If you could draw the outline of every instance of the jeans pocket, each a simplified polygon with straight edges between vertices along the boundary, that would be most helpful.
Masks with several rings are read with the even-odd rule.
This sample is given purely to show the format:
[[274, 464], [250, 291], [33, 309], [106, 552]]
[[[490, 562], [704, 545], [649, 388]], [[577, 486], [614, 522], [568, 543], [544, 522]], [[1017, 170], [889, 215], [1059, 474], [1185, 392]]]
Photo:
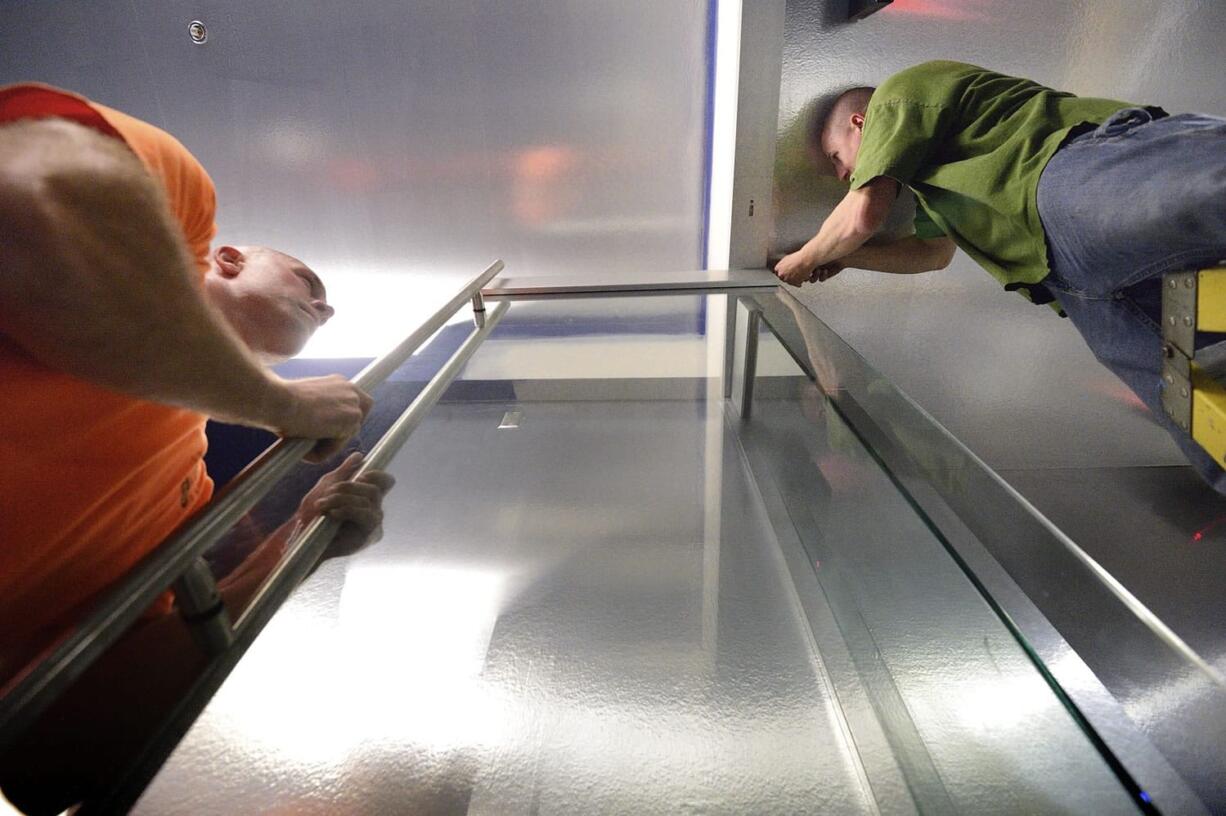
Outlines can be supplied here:
[[1123, 108], [1112, 114], [1094, 133], [1094, 138], [1111, 138], [1120, 136], [1125, 134], [1134, 128], [1152, 122], [1155, 117], [1148, 110], [1139, 107]]

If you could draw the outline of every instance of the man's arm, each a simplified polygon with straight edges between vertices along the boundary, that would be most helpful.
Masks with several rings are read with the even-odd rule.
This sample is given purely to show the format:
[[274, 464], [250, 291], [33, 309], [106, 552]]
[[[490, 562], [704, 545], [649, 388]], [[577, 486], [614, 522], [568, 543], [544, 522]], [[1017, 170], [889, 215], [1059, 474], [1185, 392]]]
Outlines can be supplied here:
[[[0, 752], [0, 785], [15, 804], [31, 812], [59, 812], [108, 787], [163, 722], [204, 667], [205, 656], [194, 643], [180, 615], [173, 612], [137, 622], [90, 667], [14, 745]], [[349, 555], [380, 535], [383, 499], [396, 480], [384, 471], [370, 470], [359, 480], [350, 479], [362, 462], [361, 454], [353, 454], [336, 470], [326, 476], [308, 493], [299, 512], [270, 536], [257, 542], [233, 571], [218, 581], [218, 592], [233, 621], [237, 620], [282, 558], [293, 532], [323, 512], [344, 523], [322, 557], [327, 558]]]
[[39, 362], [77, 377], [141, 398], [179, 405], [223, 420], [266, 428], [285, 435], [321, 438], [348, 436], [357, 430], [370, 399], [339, 377], [285, 382], [263, 368], [204, 299], [183, 240], [159, 188], [134, 155], [116, 140], [74, 123], [51, 119], [0, 125], [0, 331]]
[[[898, 274], [912, 274], [943, 269], [949, 265], [957, 248], [955, 243], [946, 236], [925, 240], [912, 235], [889, 243], [865, 245], [834, 262], [836, 268], [854, 268]], [[818, 278], [824, 281], [833, 275], [828, 274]]]
[[818, 233], [799, 250], [783, 258], [775, 267], [776, 274], [785, 282], [796, 287], [809, 280], [818, 267], [840, 259], [861, 247], [884, 222], [891, 206], [898, 195], [898, 182], [888, 177], [877, 177], [858, 189], [849, 191], [823, 223]]

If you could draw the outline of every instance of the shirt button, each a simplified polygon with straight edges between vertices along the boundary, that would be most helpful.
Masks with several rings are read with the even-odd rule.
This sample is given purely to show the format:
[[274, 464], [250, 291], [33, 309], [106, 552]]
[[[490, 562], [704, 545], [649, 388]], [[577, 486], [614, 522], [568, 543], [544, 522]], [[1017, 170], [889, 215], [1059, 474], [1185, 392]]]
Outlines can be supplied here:
[[190, 479], [184, 479], [181, 485], [181, 496], [180, 503], [182, 508], [186, 508], [188, 504], [191, 485]]

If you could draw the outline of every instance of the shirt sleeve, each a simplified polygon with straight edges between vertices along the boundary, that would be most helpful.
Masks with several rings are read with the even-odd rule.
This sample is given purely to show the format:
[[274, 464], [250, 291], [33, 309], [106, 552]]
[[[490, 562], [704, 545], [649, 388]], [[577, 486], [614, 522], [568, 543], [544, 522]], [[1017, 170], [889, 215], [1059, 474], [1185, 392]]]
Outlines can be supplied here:
[[216, 194], [214, 184], [202, 166], [192, 158], [189, 167], [190, 181], [185, 182], [186, 193], [185, 197], [186, 201], [177, 215], [184, 229], [184, 234], [191, 254], [198, 271], [202, 276], [208, 272], [211, 243], [217, 232], [215, 223], [216, 209]]
[[915, 237], [926, 240], [944, 237], [948, 234], [933, 220], [926, 209], [917, 201], [915, 206], [914, 231]]
[[851, 189], [858, 189], [876, 177], [887, 176], [903, 184], [910, 184], [929, 157], [934, 145], [941, 139], [948, 119], [944, 106], [928, 104], [905, 100], [874, 100], [866, 113], [864, 129], [855, 167], [850, 180]]
[[50, 86], [34, 83], [24, 83], [0, 88], [0, 124], [28, 119], [60, 118], [70, 120], [98, 131], [123, 143], [124, 137], [110, 125], [84, 98]]
[[119, 111], [96, 103], [91, 104], [117, 129], [151, 174], [163, 187], [172, 213], [180, 227], [198, 273], [203, 278], [209, 268], [209, 248], [215, 234], [216, 194], [213, 182], [201, 164], [182, 143], [168, 133], [155, 126]]

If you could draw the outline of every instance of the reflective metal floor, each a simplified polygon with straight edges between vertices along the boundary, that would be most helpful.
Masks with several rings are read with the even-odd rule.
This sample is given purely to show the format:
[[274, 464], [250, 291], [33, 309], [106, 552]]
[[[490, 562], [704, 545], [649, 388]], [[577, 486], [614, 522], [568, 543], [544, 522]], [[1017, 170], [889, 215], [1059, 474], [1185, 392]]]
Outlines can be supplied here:
[[[388, 500], [384, 540], [353, 557], [325, 563], [269, 625], [142, 798], [137, 813], [698, 813], [1133, 812], [1129, 797], [1013, 639], [855, 436], [785, 355], [764, 341], [754, 419], [743, 424], [705, 378], [681, 376], [719, 337], [587, 337], [554, 349], [560, 370], [590, 365], [585, 379], [517, 380], [517, 361], [549, 341], [515, 334], [517, 310], [537, 323], [568, 306], [518, 303], [469, 367], [498, 386], [437, 406], [396, 460], [397, 487]], [[671, 376], [625, 377], [626, 365], [657, 366], [671, 354], [677, 367]], [[626, 298], [615, 309], [656, 312], [669, 299]]]

